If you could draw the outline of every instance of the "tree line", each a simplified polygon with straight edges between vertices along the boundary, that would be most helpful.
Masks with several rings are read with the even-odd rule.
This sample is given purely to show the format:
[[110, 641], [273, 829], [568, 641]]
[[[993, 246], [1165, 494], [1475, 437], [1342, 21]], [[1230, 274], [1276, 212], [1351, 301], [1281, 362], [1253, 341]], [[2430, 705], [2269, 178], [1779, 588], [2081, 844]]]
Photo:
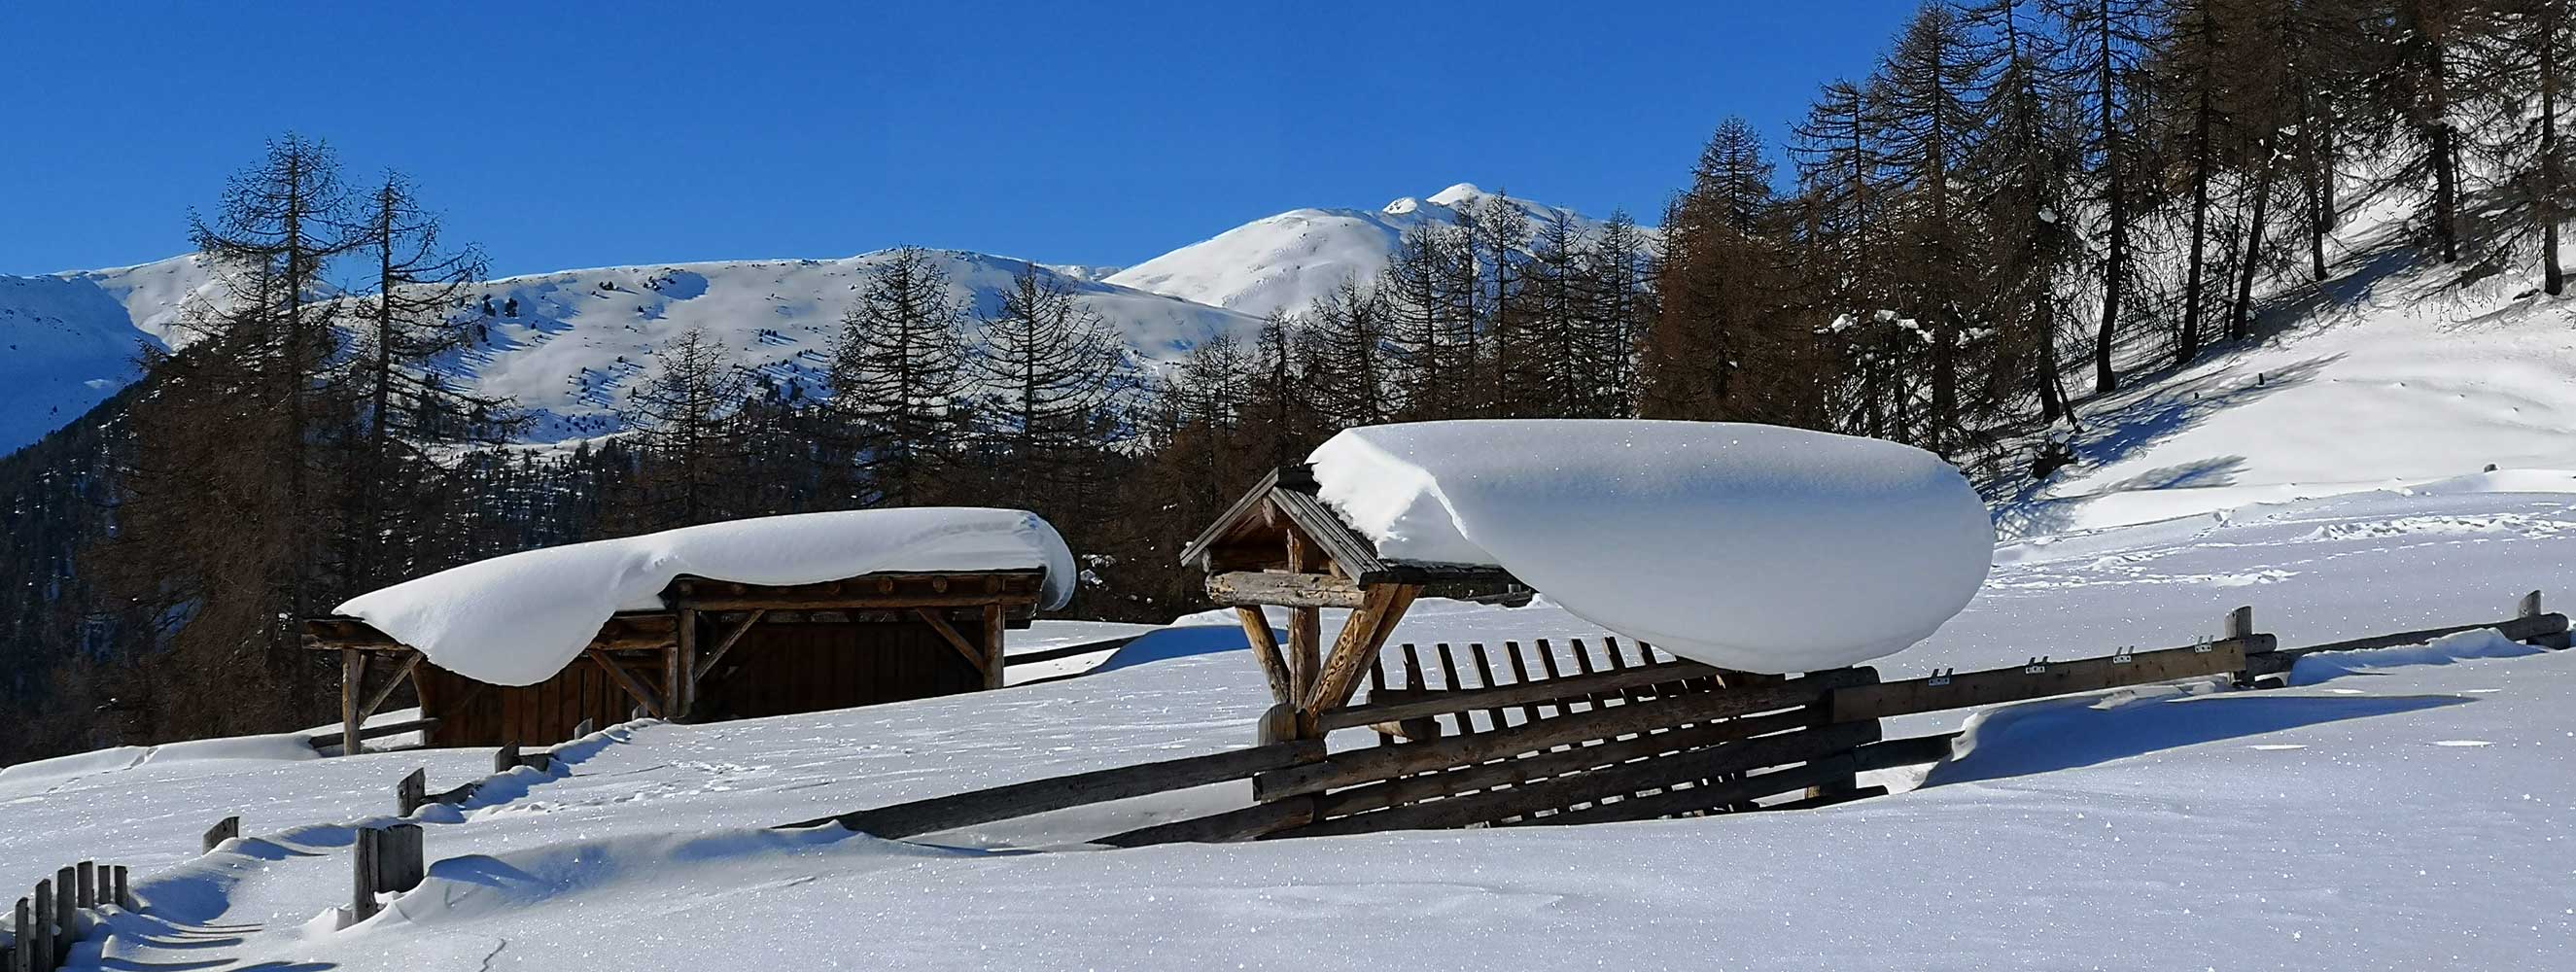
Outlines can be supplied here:
[[1383, 268], [1165, 364], [1143, 362], [1064, 280], [1027, 266], [984, 308], [962, 299], [936, 254], [907, 247], [878, 260], [814, 375], [746, 370], [707, 334], [685, 333], [653, 354], [619, 409], [624, 433], [547, 448], [511, 444], [526, 418], [456, 380], [502, 309], [474, 296], [484, 265], [473, 247], [452, 245], [410, 181], [394, 173], [353, 185], [324, 144], [287, 136], [191, 225], [225, 292], [181, 309], [194, 342], [146, 357], [147, 379], [77, 426], [0, 465], [13, 500], [2, 628], [14, 637], [0, 709], [45, 715], [0, 748], [0, 760], [119, 742], [281, 729], [329, 719], [331, 666], [299, 648], [297, 622], [361, 591], [500, 553], [747, 516], [879, 506], [951, 504], [1030, 508], [1055, 523], [1085, 560], [1076, 615], [1160, 621], [1201, 605], [1176, 552], [1257, 476], [1357, 424], [1469, 417], [1648, 417], [1767, 422], [1897, 439], [1994, 472], [2024, 459], [2007, 446], [2054, 422], [2071, 426], [2130, 369], [2167, 367], [2250, 336], [2264, 296], [2328, 277], [2343, 216], [2368, 199], [2404, 204], [2426, 261], [2461, 264], [2463, 280], [2536, 260], [2547, 293], [2563, 288], [2554, 248], [2565, 190], [2555, 119], [2569, 31], [2563, 0], [1981, 0], [1925, 5], [1865, 77], [1826, 83], [1782, 147], [1739, 118], [1719, 123], [1653, 230], [1617, 214], [1600, 224], [1489, 194], [1403, 233]]

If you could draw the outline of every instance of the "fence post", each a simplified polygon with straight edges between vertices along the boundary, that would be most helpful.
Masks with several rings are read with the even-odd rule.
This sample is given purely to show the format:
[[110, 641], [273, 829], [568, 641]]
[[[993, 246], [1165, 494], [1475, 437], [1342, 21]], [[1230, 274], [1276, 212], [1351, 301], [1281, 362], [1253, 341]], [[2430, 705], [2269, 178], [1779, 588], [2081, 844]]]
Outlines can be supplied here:
[[384, 879], [380, 884], [381, 891], [407, 892], [417, 888], [425, 876], [425, 863], [423, 843], [423, 828], [417, 824], [398, 824], [386, 829], [385, 848], [381, 860]]
[[351, 923], [362, 922], [373, 916], [378, 910], [375, 894], [377, 882], [377, 861], [380, 845], [378, 837], [383, 831], [362, 827], [355, 830], [352, 848], [353, 872]]
[[572, 739], [578, 739], [586, 736], [594, 732], [594, 720], [585, 717], [573, 730]]
[[398, 782], [397, 789], [398, 817], [409, 817], [426, 803], [426, 781], [425, 768], [417, 768]]
[[77, 908], [84, 909], [95, 907], [98, 902], [95, 862], [91, 861], [81, 861], [75, 865], [76, 885], [75, 903]]
[[116, 865], [111, 868], [113, 889], [113, 901], [120, 908], [130, 911], [138, 910], [132, 897], [129, 882], [129, 868], [125, 865]]
[[239, 837], [240, 817], [236, 815], [225, 818], [206, 831], [202, 838], [201, 853], [210, 853], [225, 841]]
[[16, 932], [13, 939], [9, 963], [9, 972], [33, 972], [32, 949], [33, 928], [31, 901], [23, 896], [16, 902], [14, 916]]
[[55, 908], [53, 886], [50, 880], [40, 880], [33, 889], [32, 914], [20, 924], [20, 935], [29, 945], [31, 972], [51, 972], [55, 968], [54, 955], [54, 928], [53, 919]]
[[519, 743], [513, 741], [503, 745], [494, 753], [494, 773], [507, 772], [521, 764]]
[[67, 866], [57, 870], [54, 882], [54, 925], [55, 955], [58, 962], [67, 948], [68, 943], [79, 936], [79, 920], [76, 902], [76, 868]]

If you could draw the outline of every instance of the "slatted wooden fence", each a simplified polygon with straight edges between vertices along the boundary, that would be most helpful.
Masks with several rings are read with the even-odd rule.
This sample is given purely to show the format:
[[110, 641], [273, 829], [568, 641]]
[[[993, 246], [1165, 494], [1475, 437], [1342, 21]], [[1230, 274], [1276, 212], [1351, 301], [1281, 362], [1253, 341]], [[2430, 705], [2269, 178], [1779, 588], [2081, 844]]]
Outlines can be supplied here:
[[30, 895], [16, 900], [7, 952], [10, 972], [54, 972], [63, 966], [72, 945], [89, 934], [107, 908], [132, 910], [135, 906], [128, 883], [128, 869], [121, 865], [100, 865], [88, 860], [59, 869], [53, 878], [38, 881]]

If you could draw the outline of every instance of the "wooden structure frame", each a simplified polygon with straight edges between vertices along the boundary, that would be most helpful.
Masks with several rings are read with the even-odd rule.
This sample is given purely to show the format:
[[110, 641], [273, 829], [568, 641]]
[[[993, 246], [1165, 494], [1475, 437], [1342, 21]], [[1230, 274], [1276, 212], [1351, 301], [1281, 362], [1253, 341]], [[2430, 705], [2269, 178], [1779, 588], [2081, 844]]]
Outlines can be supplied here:
[[[701, 702], [764, 643], [828, 630], [843, 636], [840, 642], [865, 648], [897, 629], [918, 633], [912, 643], [941, 643], [973, 672], [968, 686], [943, 678], [938, 684], [961, 688], [997, 689], [1005, 683], [1004, 631], [1028, 626], [1043, 595], [1043, 569], [951, 572], [883, 572], [839, 580], [797, 585], [755, 585], [684, 576], [664, 588], [661, 610], [621, 612], [608, 620], [575, 661], [555, 677], [561, 679], [588, 661], [616, 692], [567, 692], [561, 703], [548, 702], [542, 721], [563, 730], [585, 719], [604, 725], [619, 720], [627, 709], [621, 698], [654, 717], [679, 720], [702, 714]], [[339, 652], [342, 664], [342, 753], [360, 752], [363, 725], [407, 680], [421, 693], [433, 741], [475, 745], [552, 740], [437, 737], [442, 713], [429, 708], [461, 709], [492, 690], [506, 694], [528, 689], [490, 686], [429, 667], [452, 697], [434, 698], [420, 652], [355, 617], [307, 619], [303, 638], [308, 649]], [[371, 688], [371, 671], [386, 673]]]
[[[1207, 572], [1207, 593], [1216, 604], [1234, 608], [1268, 681], [1275, 704], [1261, 726], [1263, 741], [1321, 738], [1323, 713], [1349, 705], [1359, 682], [1413, 602], [1432, 586], [1499, 587], [1519, 582], [1500, 568], [1403, 562], [1382, 558], [1371, 541], [1356, 532], [1318, 498], [1310, 466], [1276, 468], [1260, 480], [1182, 551], [1181, 562]], [[1353, 612], [1327, 651], [1322, 647], [1321, 608], [1348, 608]], [[1266, 605], [1290, 610], [1286, 643], [1281, 645], [1263, 612]]]

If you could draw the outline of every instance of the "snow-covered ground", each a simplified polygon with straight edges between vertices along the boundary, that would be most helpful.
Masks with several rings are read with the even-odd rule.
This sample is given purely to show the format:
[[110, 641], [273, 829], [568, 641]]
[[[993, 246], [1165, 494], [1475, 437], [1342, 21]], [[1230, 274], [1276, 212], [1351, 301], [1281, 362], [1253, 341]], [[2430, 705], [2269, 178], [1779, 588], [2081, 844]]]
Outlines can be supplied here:
[[[1077, 846], [1089, 837], [1240, 803], [1241, 787], [1215, 787], [890, 843], [831, 830], [786, 834], [762, 826], [1003, 782], [1248, 744], [1267, 692], [1238, 635], [1213, 625], [1148, 633], [1094, 674], [1029, 687], [827, 713], [699, 726], [634, 723], [567, 745], [558, 771], [515, 770], [464, 808], [424, 810], [431, 880], [368, 923], [343, 930], [324, 915], [346, 894], [348, 825], [390, 811], [394, 779], [418, 765], [443, 789], [489, 770], [485, 751], [423, 751], [292, 762], [261, 751], [143, 760], [105, 758], [73, 775], [0, 776], [0, 888], [25, 883], [83, 856], [135, 865], [147, 914], [121, 917], [76, 962], [113, 968], [817, 968], [1425, 968], [2568, 967], [2576, 946], [2576, 653], [2496, 655], [2476, 637], [2305, 668], [2295, 689], [2148, 688], [2006, 707], [1981, 716], [1958, 757], [1906, 793], [1815, 811], [1571, 828], [1501, 829], [1121, 850]], [[1983, 593], [1929, 642], [1880, 663], [1889, 676], [2187, 643], [2240, 603], [2288, 644], [2509, 616], [2522, 590], [2576, 600], [2575, 510], [2563, 494], [2374, 492], [2004, 543]], [[1432, 601], [1415, 608], [1397, 640], [1460, 642], [1594, 633], [1546, 603], [1514, 609]], [[232, 811], [255, 837], [196, 858], [197, 833]], [[1891, 736], [1958, 728], [1963, 713], [1901, 719]]]

